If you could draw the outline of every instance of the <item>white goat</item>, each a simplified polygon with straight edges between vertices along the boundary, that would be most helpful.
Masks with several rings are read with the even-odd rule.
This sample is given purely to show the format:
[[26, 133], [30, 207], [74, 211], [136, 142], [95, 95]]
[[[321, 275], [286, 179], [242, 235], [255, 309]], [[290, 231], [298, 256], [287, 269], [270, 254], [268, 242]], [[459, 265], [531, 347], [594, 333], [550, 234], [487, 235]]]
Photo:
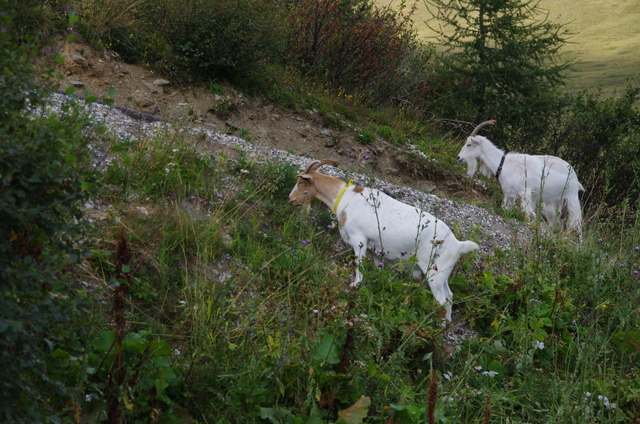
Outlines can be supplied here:
[[578, 192], [584, 190], [572, 166], [558, 157], [547, 155], [530, 155], [519, 153], [506, 153], [494, 145], [488, 138], [476, 135], [482, 127], [496, 122], [492, 120], [483, 122], [475, 128], [458, 155], [458, 162], [467, 164], [467, 174], [472, 177], [478, 168], [478, 160], [480, 164], [480, 172], [486, 176], [495, 175], [502, 188], [504, 196], [503, 207], [514, 206], [519, 198], [522, 211], [530, 218], [536, 219], [535, 207], [540, 203], [543, 216], [550, 226], [555, 226], [558, 218], [562, 229], [572, 229], [581, 234], [582, 213]]
[[338, 221], [340, 234], [344, 242], [352, 246], [357, 262], [355, 278], [351, 286], [356, 287], [363, 279], [359, 265], [368, 248], [376, 257], [391, 261], [403, 261], [412, 262], [413, 277], [421, 279], [426, 276], [431, 290], [436, 300], [445, 307], [445, 318], [451, 322], [451, 303], [453, 295], [448, 284], [448, 278], [460, 256], [477, 249], [478, 245], [471, 241], [458, 241], [446, 224], [425, 212], [396, 200], [380, 191], [348, 184], [341, 180], [318, 172], [317, 169], [324, 164], [339, 164], [331, 160], [316, 161], [310, 163], [304, 172], [298, 175], [297, 183], [288, 197], [293, 206], [306, 206], [314, 199], [320, 200], [332, 210]]

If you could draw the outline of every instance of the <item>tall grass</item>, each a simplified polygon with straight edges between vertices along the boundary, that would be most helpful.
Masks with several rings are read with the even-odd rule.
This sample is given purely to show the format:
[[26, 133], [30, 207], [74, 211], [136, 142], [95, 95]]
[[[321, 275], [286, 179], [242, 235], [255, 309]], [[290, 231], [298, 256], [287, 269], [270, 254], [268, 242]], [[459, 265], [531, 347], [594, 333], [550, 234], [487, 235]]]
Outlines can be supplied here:
[[[341, 243], [328, 211], [320, 205], [305, 216], [289, 206], [286, 197], [298, 171], [287, 165], [256, 162], [242, 155], [236, 162], [224, 157], [202, 156], [196, 142], [169, 132], [117, 149], [110, 173], [115, 206], [123, 212], [117, 226], [126, 228], [136, 265], [129, 295], [132, 331], [146, 328], [173, 347], [172, 367], [183, 375], [189, 401], [181, 401], [191, 417], [206, 422], [425, 422], [430, 392], [434, 422], [494, 422], [631, 423], [638, 406], [638, 369], [640, 338], [638, 217], [620, 219], [629, 227], [595, 221], [585, 224], [583, 241], [541, 233], [528, 245], [468, 258], [458, 266], [451, 283], [455, 296], [456, 325], [446, 330], [437, 316], [438, 306], [424, 284], [410, 280], [400, 267], [380, 268], [373, 262], [364, 263], [365, 280], [357, 291], [347, 290], [353, 272], [350, 252]], [[97, 228], [95, 236], [105, 239], [114, 227]], [[457, 328], [467, 328], [467, 336], [451, 342]], [[161, 413], [176, 413], [166, 405]], [[167, 161], [176, 164], [166, 172]]]

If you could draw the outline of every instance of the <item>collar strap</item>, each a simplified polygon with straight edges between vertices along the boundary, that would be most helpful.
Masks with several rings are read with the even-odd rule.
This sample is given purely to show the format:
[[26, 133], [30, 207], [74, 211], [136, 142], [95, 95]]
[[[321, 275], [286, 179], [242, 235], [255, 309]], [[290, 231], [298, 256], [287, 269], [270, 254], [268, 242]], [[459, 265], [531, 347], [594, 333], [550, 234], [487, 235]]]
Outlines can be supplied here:
[[502, 157], [499, 165], [496, 172], [496, 179], [499, 179], [500, 173], [501, 175], [502, 170], [506, 155], [506, 153], [504, 153]]
[[333, 212], [334, 216], [337, 213], [337, 209], [342, 197], [344, 194], [347, 188], [353, 185], [353, 180], [350, 180], [347, 185], [344, 186], [339, 193], [334, 203]]

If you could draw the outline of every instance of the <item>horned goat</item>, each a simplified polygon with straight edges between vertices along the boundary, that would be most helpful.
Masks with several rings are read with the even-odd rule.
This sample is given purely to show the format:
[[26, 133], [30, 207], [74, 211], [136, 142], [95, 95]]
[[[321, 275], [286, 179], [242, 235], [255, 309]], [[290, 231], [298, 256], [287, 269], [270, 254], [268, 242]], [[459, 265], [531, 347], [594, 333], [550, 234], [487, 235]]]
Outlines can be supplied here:
[[485, 137], [476, 135], [480, 129], [496, 122], [492, 120], [479, 124], [473, 131], [458, 155], [458, 162], [467, 164], [467, 174], [472, 177], [478, 169], [478, 162], [480, 162], [480, 172], [486, 176], [495, 175], [503, 191], [503, 207], [512, 207], [519, 200], [522, 211], [531, 219], [535, 219], [536, 215], [535, 208], [540, 204], [542, 215], [551, 227], [559, 223], [562, 230], [574, 230], [581, 234], [582, 212], [578, 193], [584, 190], [572, 166], [561, 158], [549, 155], [530, 155], [519, 153], [507, 153], [497, 147]]
[[445, 309], [445, 318], [451, 322], [452, 302], [453, 295], [448, 284], [448, 278], [461, 255], [478, 249], [478, 245], [472, 241], [458, 241], [446, 224], [426, 212], [398, 201], [378, 190], [348, 184], [341, 180], [316, 171], [321, 165], [339, 163], [331, 160], [316, 161], [310, 163], [303, 172], [297, 176], [297, 182], [289, 196], [290, 203], [295, 206], [308, 206], [313, 199], [318, 199], [331, 209], [338, 222], [340, 234], [343, 241], [352, 247], [356, 258], [355, 280], [350, 285], [355, 288], [363, 279], [359, 266], [368, 248], [375, 257], [390, 261], [404, 261], [412, 263], [413, 276], [420, 279], [426, 277], [434, 297]]

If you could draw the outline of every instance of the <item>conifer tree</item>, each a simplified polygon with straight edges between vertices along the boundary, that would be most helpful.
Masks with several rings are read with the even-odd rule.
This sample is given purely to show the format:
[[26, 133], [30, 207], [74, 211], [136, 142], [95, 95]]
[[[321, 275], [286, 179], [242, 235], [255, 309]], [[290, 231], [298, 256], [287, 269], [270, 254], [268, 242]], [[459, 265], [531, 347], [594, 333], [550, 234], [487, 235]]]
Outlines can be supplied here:
[[499, 119], [502, 128], [539, 124], [531, 122], [531, 118], [549, 114], [554, 102], [552, 97], [564, 83], [562, 74], [572, 63], [560, 59], [558, 53], [566, 43], [568, 33], [564, 24], [554, 24], [539, 6], [537, 0], [424, 0], [432, 17], [427, 25], [438, 34], [438, 43], [443, 47], [438, 73], [440, 84], [440, 97], [435, 100], [439, 114], [451, 114], [445, 117], [479, 122], [488, 119]]

